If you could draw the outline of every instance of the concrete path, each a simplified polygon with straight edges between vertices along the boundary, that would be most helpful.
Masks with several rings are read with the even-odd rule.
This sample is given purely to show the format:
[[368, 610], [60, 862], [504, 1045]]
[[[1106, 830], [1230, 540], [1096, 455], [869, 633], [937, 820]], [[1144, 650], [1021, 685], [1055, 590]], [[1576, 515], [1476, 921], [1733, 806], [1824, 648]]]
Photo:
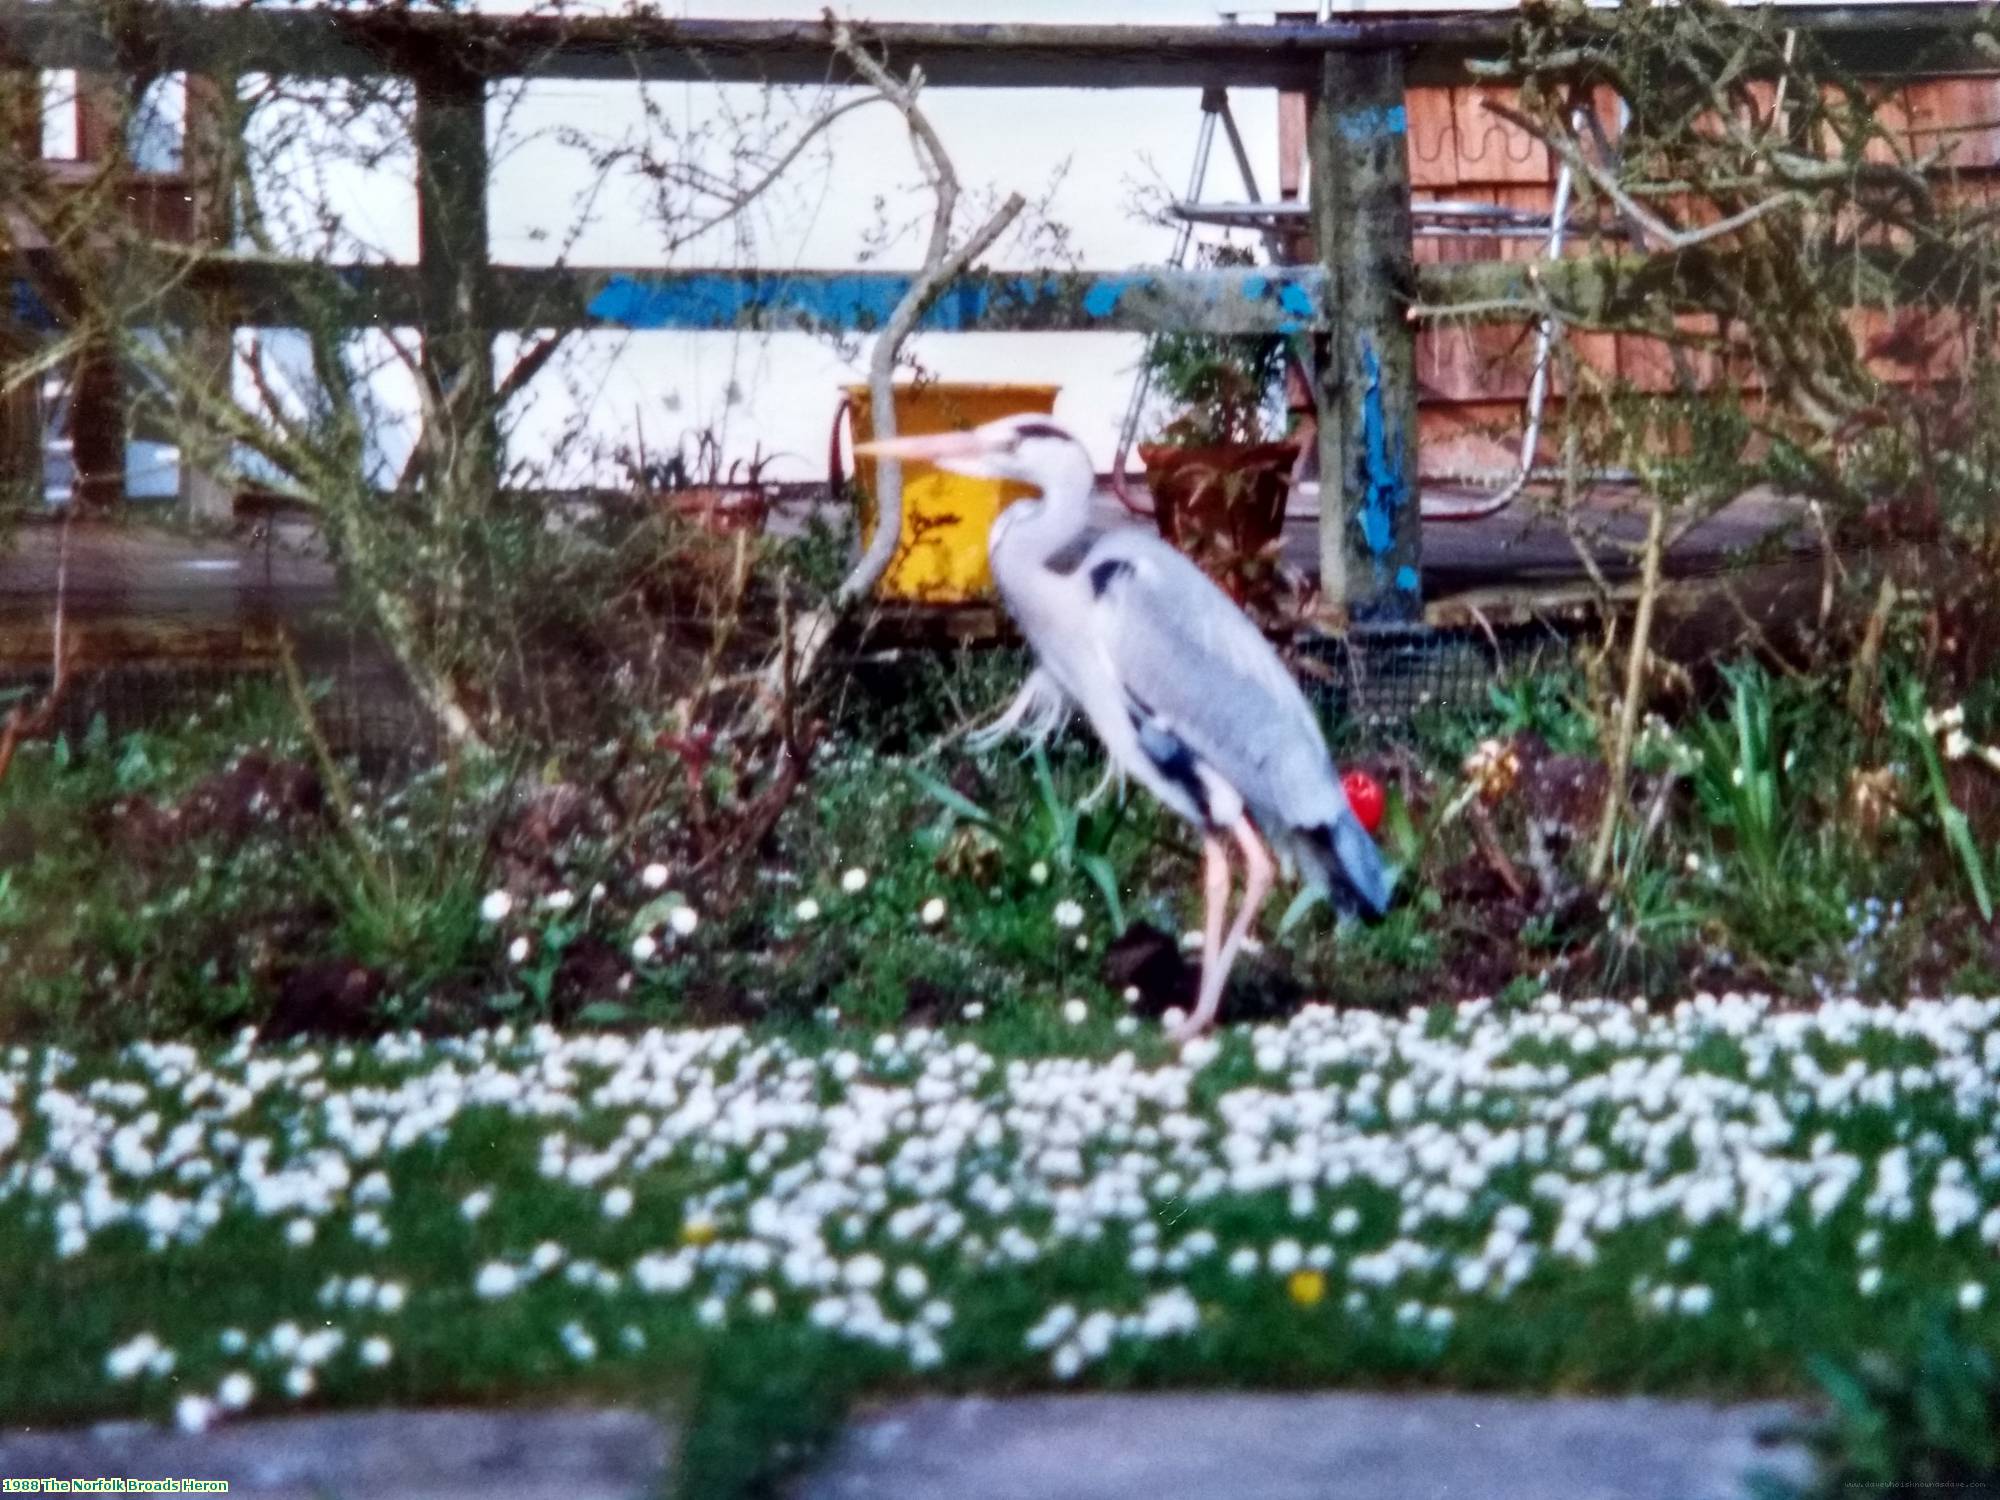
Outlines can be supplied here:
[[668, 1465], [671, 1440], [661, 1423], [636, 1411], [579, 1409], [547, 1411], [457, 1411], [361, 1413], [260, 1420], [224, 1425], [198, 1436], [127, 1423], [50, 1434], [0, 1432], [0, 1478], [222, 1479], [235, 1500], [594, 1500], [658, 1500]]
[[826, 1464], [796, 1491], [800, 1500], [1329, 1500], [1744, 1500], [1744, 1477], [1758, 1466], [1799, 1479], [1807, 1473], [1802, 1452], [1765, 1446], [1758, 1434], [1793, 1413], [1777, 1403], [1729, 1406], [1663, 1400], [1541, 1400], [1445, 1395], [1301, 1394], [1100, 1396], [916, 1401], [861, 1416]]
[[[1718, 1406], [1688, 1401], [1344, 1394], [1071, 1396], [915, 1400], [861, 1412], [822, 1466], [793, 1485], [794, 1500], [1446, 1500], [1744, 1500], [1746, 1476], [1759, 1468], [1799, 1481], [1810, 1471], [1801, 1449], [1763, 1442], [1765, 1431], [1799, 1413], [1778, 1403]], [[241, 1422], [196, 1437], [127, 1423], [53, 1434], [0, 1432], [0, 1478], [227, 1479], [231, 1496], [262, 1500], [657, 1500], [670, 1492], [672, 1435], [666, 1423], [634, 1410], [368, 1413]]]

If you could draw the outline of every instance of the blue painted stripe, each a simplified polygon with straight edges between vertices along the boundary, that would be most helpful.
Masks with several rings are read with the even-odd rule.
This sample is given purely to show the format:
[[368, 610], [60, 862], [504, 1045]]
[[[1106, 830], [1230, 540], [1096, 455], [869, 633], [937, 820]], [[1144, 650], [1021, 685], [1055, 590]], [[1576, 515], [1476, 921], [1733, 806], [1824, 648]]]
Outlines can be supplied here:
[[[1388, 583], [1388, 560], [1394, 549], [1398, 523], [1409, 500], [1409, 479], [1405, 468], [1404, 433], [1399, 423], [1392, 428], [1385, 413], [1379, 358], [1371, 340], [1364, 335], [1361, 340], [1361, 361], [1364, 375], [1362, 452], [1357, 456], [1355, 476], [1362, 498], [1357, 520], [1373, 560], [1378, 584]], [[1408, 593], [1415, 583], [1405, 583], [1402, 574], [1414, 572], [1406, 567], [1395, 577], [1396, 587]]]
[[1405, 107], [1399, 104], [1391, 106], [1369, 106], [1341, 112], [1336, 118], [1336, 127], [1343, 138], [1353, 144], [1390, 136], [1401, 136], [1407, 134], [1407, 119]]
[[[1315, 266], [1249, 274], [1128, 272], [1070, 275], [1034, 272], [966, 278], [940, 294], [921, 325], [929, 330], [958, 331], [1012, 327], [1041, 320], [1063, 327], [1065, 308], [1079, 309], [1084, 321], [1128, 326], [1135, 318], [1134, 304], [1155, 305], [1169, 294], [1223, 308], [1233, 299], [1279, 311], [1286, 329], [1301, 330], [1322, 325], [1323, 272]], [[612, 275], [585, 305], [589, 317], [604, 325], [640, 331], [793, 327], [868, 330], [882, 326], [910, 287], [910, 277], [893, 271], [798, 275], [717, 272], [654, 276]]]

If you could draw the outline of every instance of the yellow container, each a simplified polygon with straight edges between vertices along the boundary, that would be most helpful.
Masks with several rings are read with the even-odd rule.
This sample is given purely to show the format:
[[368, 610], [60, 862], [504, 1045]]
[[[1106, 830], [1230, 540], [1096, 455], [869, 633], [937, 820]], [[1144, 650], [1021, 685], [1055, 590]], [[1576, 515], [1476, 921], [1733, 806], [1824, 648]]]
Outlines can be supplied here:
[[[991, 597], [993, 587], [987, 553], [989, 530], [1002, 507], [1035, 492], [1014, 482], [966, 477], [942, 471], [927, 463], [903, 462], [903, 513], [901, 539], [878, 591], [881, 597], [928, 603], [961, 603]], [[1011, 414], [1050, 414], [1060, 387], [1049, 385], [924, 383], [895, 386], [895, 416], [898, 436], [914, 436], [969, 429]], [[861, 527], [864, 547], [875, 530], [876, 460], [862, 455], [857, 461], [857, 476], [862, 492]], [[855, 441], [864, 443], [874, 437], [871, 394], [866, 386], [847, 387]]]

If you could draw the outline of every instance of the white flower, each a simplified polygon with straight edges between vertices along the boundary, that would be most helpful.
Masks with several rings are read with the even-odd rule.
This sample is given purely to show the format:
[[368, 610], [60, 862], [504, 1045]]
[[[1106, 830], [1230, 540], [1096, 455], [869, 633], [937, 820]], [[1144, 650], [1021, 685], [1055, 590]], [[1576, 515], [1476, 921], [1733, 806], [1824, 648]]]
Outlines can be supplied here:
[[860, 867], [851, 867], [841, 877], [841, 888], [849, 894], [857, 894], [865, 888], [869, 880], [868, 872]]
[[658, 953], [658, 943], [651, 935], [642, 933], [632, 941], [630, 952], [635, 961], [642, 964], [650, 962]]
[[634, 1195], [628, 1186], [615, 1186], [605, 1193], [601, 1205], [603, 1214], [608, 1218], [623, 1219], [630, 1213], [634, 1202]]
[[188, 1395], [181, 1398], [175, 1407], [175, 1424], [183, 1432], [198, 1434], [206, 1430], [215, 1414], [215, 1403], [204, 1397], [196, 1395]]
[[385, 1282], [379, 1288], [376, 1295], [376, 1306], [380, 1312], [390, 1315], [398, 1313], [406, 1303], [407, 1293], [404, 1286], [397, 1282]]
[[492, 1190], [482, 1188], [470, 1193], [461, 1201], [460, 1212], [467, 1220], [475, 1222], [490, 1209], [494, 1196]]
[[1692, 1316], [1705, 1316], [1713, 1305], [1713, 1293], [1709, 1287], [1697, 1284], [1681, 1288], [1677, 1299], [1678, 1309], [1682, 1314]]
[[867, 1253], [856, 1256], [846, 1262], [842, 1269], [842, 1278], [849, 1287], [858, 1291], [871, 1290], [882, 1282], [885, 1272], [885, 1266], [880, 1257]]
[[1857, 1286], [1862, 1295], [1871, 1297], [1879, 1290], [1883, 1277], [1883, 1272], [1879, 1266], [1869, 1266], [1862, 1270], [1857, 1280]]
[[1037, 886], [1043, 886], [1047, 881], [1050, 874], [1048, 865], [1042, 861], [1036, 861], [1031, 867], [1028, 873], [1031, 883]]
[[1961, 1285], [1957, 1294], [1957, 1304], [1963, 1311], [1976, 1312], [1983, 1306], [1986, 1296], [1986, 1289], [1982, 1283], [1968, 1281]]
[[935, 926], [942, 921], [946, 913], [946, 904], [942, 898], [933, 897], [924, 904], [919, 913], [920, 921], [926, 926]]
[[515, 1291], [520, 1283], [520, 1273], [513, 1267], [502, 1262], [491, 1262], [481, 1268], [475, 1280], [474, 1288], [476, 1295], [486, 1299], [497, 1299], [509, 1295]]
[[1065, 899], [1056, 905], [1052, 914], [1053, 920], [1058, 927], [1069, 930], [1080, 926], [1084, 918], [1083, 908], [1072, 899]]
[[669, 925], [676, 934], [683, 937], [689, 936], [696, 930], [699, 921], [698, 914], [693, 907], [683, 904], [674, 908], [669, 915], [668, 920]]
[[105, 1363], [106, 1373], [114, 1381], [127, 1381], [136, 1377], [152, 1363], [162, 1347], [154, 1335], [146, 1331], [107, 1353]]
[[974, 1001], [966, 1004], [962, 1010], [962, 1017], [969, 1022], [979, 1020], [985, 1013], [986, 1008], [983, 1002]]
[[357, 1351], [362, 1364], [372, 1368], [380, 1368], [387, 1365], [391, 1360], [393, 1351], [389, 1340], [379, 1335], [375, 1335], [364, 1340]]
[[1070, 1025], [1082, 1025], [1088, 1018], [1088, 1007], [1085, 1001], [1079, 998], [1074, 998], [1065, 1002], [1062, 1008], [1063, 1019]]
[[287, 1392], [296, 1399], [302, 1399], [311, 1394], [316, 1387], [316, 1377], [311, 1369], [302, 1365], [291, 1368], [285, 1377], [284, 1386]]
[[919, 1266], [902, 1265], [895, 1274], [893, 1284], [898, 1296], [909, 1302], [915, 1302], [923, 1298], [928, 1290], [928, 1278]]
[[809, 923], [814, 921], [819, 917], [821, 910], [819, 903], [810, 896], [799, 901], [794, 910], [795, 918], [802, 923]]
[[529, 954], [530, 948], [529, 939], [525, 936], [518, 936], [510, 943], [507, 954], [510, 963], [518, 965], [525, 961]]
[[670, 873], [662, 863], [650, 863], [641, 871], [640, 878], [642, 885], [647, 889], [656, 891], [665, 887]]
[[480, 916], [488, 923], [498, 923], [504, 920], [513, 910], [513, 900], [510, 894], [503, 889], [497, 889], [488, 893], [483, 899], [480, 906]]
[[310, 1245], [316, 1237], [316, 1227], [312, 1220], [303, 1217], [290, 1220], [286, 1228], [286, 1239], [288, 1244], [294, 1247], [304, 1247]]
[[255, 1397], [255, 1384], [249, 1375], [239, 1370], [225, 1376], [217, 1387], [216, 1402], [225, 1409], [233, 1411], [245, 1409]]
[[574, 905], [575, 897], [568, 889], [559, 889], [548, 894], [544, 899], [544, 906], [551, 911], [559, 914], [567, 911]]

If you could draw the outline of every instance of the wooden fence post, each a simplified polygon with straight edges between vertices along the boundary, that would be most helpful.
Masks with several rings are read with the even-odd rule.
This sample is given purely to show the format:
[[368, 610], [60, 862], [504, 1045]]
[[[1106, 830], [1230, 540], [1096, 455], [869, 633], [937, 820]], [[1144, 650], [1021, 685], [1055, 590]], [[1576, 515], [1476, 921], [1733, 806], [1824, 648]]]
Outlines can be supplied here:
[[[68, 420], [73, 476], [73, 505], [80, 511], [101, 515], [118, 507], [126, 499], [128, 419], [123, 377], [114, 343], [109, 338], [91, 338], [83, 345], [73, 367]], [[102, 74], [77, 73], [78, 160], [104, 167], [121, 187], [131, 181], [132, 170], [125, 133], [131, 105], [123, 90], [123, 81]]]
[[[235, 75], [187, 75], [182, 170], [190, 203], [189, 241], [207, 250], [227, 250], [232, 242], [236, 220], [235, 176], [242, 162], [241, 116]], [[233, 522], [235, 493], [218, 475], [229, 471], [227, 447], [210, 447], [193, 440], [205, 425], [189, 410], [180, 421], [179, 497], [190, 518], [213, 526]], [[203, 366], [213, 390], [227, 400], [233, 396], [234, 329], [223, 297], [203, 298], [202, 319], [186, 334], [189, 356]]]
[[1415, 299], [1403, 61], [1397, 50], [1326, 53], [1311, 135], [1313, 215], [1319, 253], [1327, 268], [1332, 328], [1317, 384], [1321, 481], [1321, 556], [1323, 596], [1351, 622], [1413, 620], [1421, 613], [1421, 541], [1414, 327], [1408, 316]]
[[493, 408], [494, 368], [487, 306], [490, 287], [487, 194], [490, 173], [486, 134], [484, 81], [472, 71], [428, 61], [414, 72], [416, 102], [414, 130], [419, 200], [419, 268], [423, 317], [422, 374], [452, 428], [437, 451], [457, 453], [466, 465], [459, 475], [479, 493], [497, 482], [501, 455], [497, 413]]
[[[41, 508], [44, 503], [45, 461], [38, 388], [41, 382], [34, 379], [0, 395], [0, 507]], [[24, 166], [41, 158], [43, 97], [39, 73], [19, 65], [17, 57], [3, 56], [4, 71], [0, 71], [0, 150], [11, 151]], [[24, 325], [19, 315], [28, 283], [17, 268], [10, 268], [0, 285], [0, 367], [12, 367], [16, 361], [30, 358], [42, 335]]]

